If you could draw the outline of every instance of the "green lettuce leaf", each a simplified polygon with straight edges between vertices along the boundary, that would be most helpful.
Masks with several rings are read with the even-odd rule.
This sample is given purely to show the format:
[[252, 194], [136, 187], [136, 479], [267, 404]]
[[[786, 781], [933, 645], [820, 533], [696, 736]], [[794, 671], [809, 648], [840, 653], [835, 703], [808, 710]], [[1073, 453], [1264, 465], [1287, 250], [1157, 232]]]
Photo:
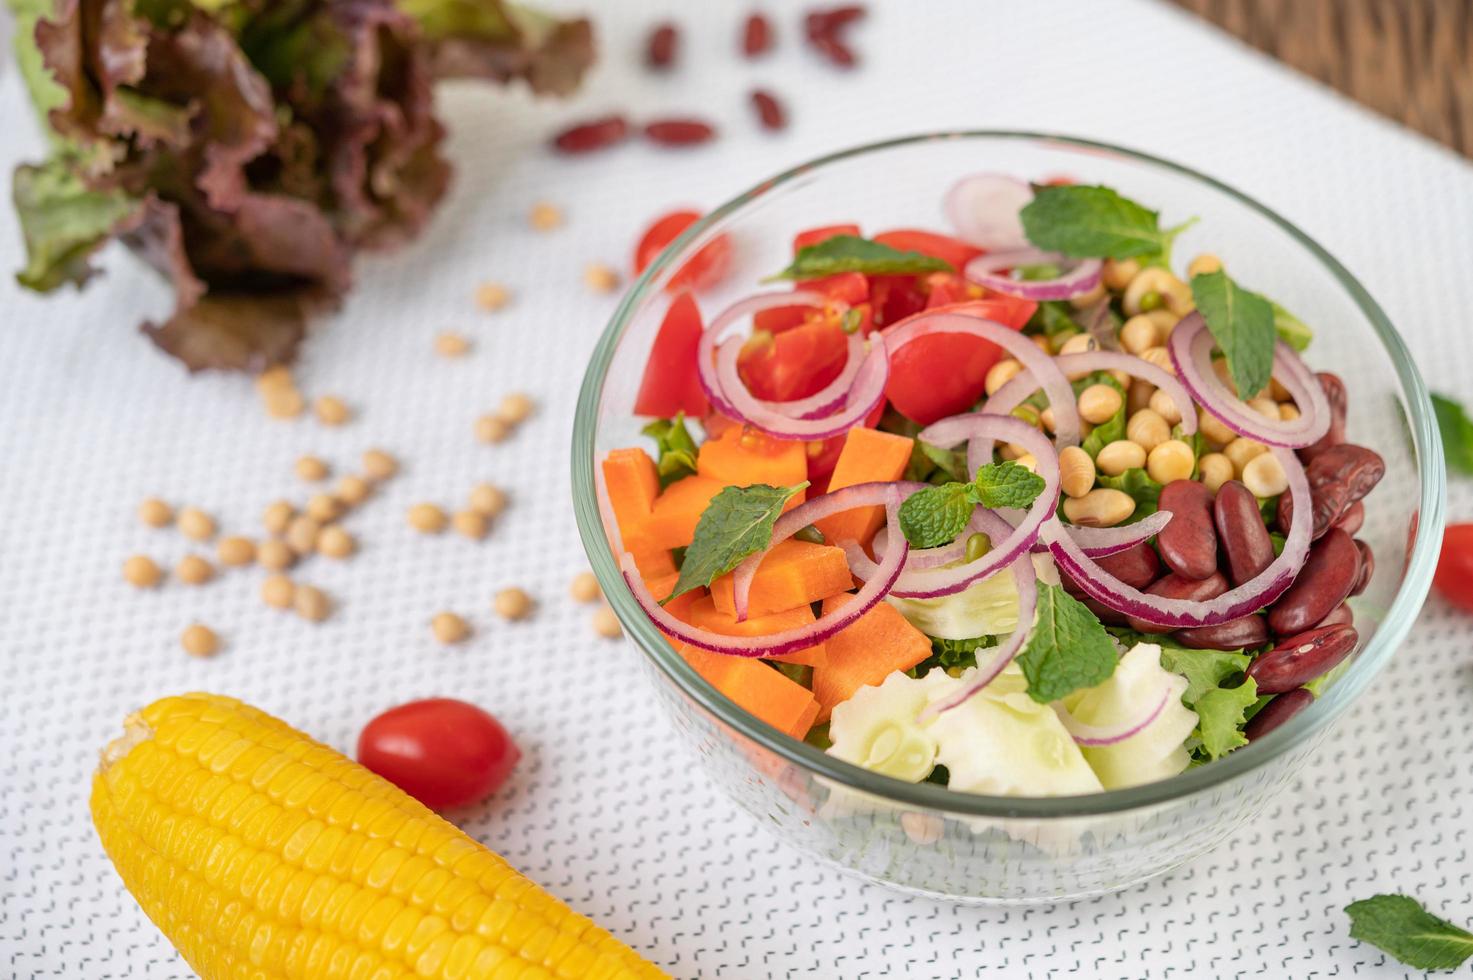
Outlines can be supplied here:
[[16, 275], [21, 285], [47, 293], [69, 282], [81, 286], [94, 272], [89, 263], [90, 256], [138, 213], [142, 202], [120, 190], [89, 190], [68, 159], [59, 155], [40, 165], [21, 165], [13, 176], [12, 193], [27, 252], [27, 266]]

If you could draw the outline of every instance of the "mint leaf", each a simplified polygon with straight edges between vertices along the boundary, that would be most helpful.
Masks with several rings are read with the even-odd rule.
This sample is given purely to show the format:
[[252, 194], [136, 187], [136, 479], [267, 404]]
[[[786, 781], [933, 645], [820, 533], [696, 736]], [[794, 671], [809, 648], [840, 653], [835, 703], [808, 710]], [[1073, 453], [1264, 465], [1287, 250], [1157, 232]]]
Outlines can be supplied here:
[[1166, 254], [1177, 230], [1160, 230], [1158, 213], [1121, 196], [1112, 189], [1100, 186], [1069, 185], [1036, 187], [1034, 199], [1021, 210], [1020, 217], [1028, 240], [1040, 249], [1059, 252], [1074, 258], [1126, 258], [1140, 256], [1150, 257]]
[[1249, 677], [1237, 688], [1214, 688], [1201, 694], [1193, 706], [1199, 717], [1198, 732], [1202, 743], [1201, 747], [1208, 757], [1215, 760], [1248, 742], [1241, 729], [1246, 722], [1244, 712], [1258, 700], [1256, 681]]
[[961, 483], [949, 483], [920, 490], [908, 497], [899, 508], [900, 530], [913, 547], [928, 548], [948, 544], [958, 536], [970, 520], [975, 505], [969, 494], [969, 485]]
[[1145, 469], [1137, 467], [1126, 470], [1118, 476], [1111, 476], [1103, 473], [1097, 474], [1097, 480], [1101, 486], [1123, 491], [1136, 501], [1136, 508], [1124, 524], [1134, 523], [1155, 513], [1159, 508], [1159, 497], [1164, 486], [1150, 477]]
[[901, 251], [890, 246], [854, 235], [837, 235], [819, 243], [801, 248], [788, 268], [762, 281], [814, 279], [845, 272], [860, 272], [869, 275], [905, 275], [955, 271], [954, 267], [944, 260], [913, 251]]
[[1101, 683], [1113, 674], [1118, 658], [1115, 645], [1095, 615], [1060, 586], [1044, 585], [1039, 588], [1036, 620], [1023, 649], [1016, 658], [1028, 682], [1028, 694], [1038, 703], [1049, 703], [1064, 697], [1076, 690]]
[[969, 496], [972, 502], [989, 509], [1029, 507], [1046, 486], [1043, 478], [1015, 462], [1008, 461], [1003, 463], [987, 464], [979, 468], [978, 472], [969, 489]]
[[1194, 300], [1228, 365], [1229, 372], [1240, 398], [1249, 399], [1267, 385], [1272, 371], [1276, 334], [1272, 305], [1264, 297], [1240, 287], [1223, 271], [1196, 275], [1190, 281]]
[[774, 524], [787, 500], [809, 484], [805, 481], [796, 486], [779, 488], [763, 484], [740, 487], [726, 487], [715, 496], [702, 514], [695, 529], [693, 541], [687, 548], [675, 587], [662, 605], [694, 588], [708, 586], [716, 578], [732, 570], [744, 559], [767, 548], [771, 541]]
[[1448, 468], [1467, 474], [1473, 474], [1473, 423], [1463, 406], [1456, 401], [1444, 395], [1432, 393], [1431, 398], [1443, 444]]
[[684, 477], [695, 473], [697, 469], [698, 448], [685, 425], [684, 413], [679, 411], [673, 419], [656, 419], [642, 428], [642, 433], [656, 440], [658, 451], [657, 469], [662, 488]]
[[1381, 894], [1349, 904], [1344, 909], [1351, 919], [1351, 937], [1371, 944], [1408, 966], [1422, 970], [1454, 969], [1473, 956], [1473, 933], [1429, 913], [1413, 898], [1395, 894]]
[[[1185, 677], [1188, 681], [1188, 686], [1181, 699], [1186, 706], [1192, 707], [1208, 692], [1219, 688], [1224, 681], [1243, 673], [1251, 662], [1251, 657], [1239, 651], [1224, 651], [1205, 649], [1192, 649], [1161, 644], [1161, 659], [1163, 668]], [[1159, 642], [1148, 638], [1145, 642]]]
[[1270, 301], [1276, 335], [1296, 351], [1301, 352], [1307, 349], [1313, 337], [1313, 332], [1304, 322], [1276, 302]]

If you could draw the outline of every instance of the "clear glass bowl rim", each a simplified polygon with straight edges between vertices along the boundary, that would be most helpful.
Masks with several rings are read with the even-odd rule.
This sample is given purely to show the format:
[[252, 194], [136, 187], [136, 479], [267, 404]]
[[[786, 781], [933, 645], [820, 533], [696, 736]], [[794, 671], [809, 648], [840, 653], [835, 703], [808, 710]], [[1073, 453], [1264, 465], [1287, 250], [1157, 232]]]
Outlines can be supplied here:
[[[1105, 142], [1046, 132], [1003, 130], [956, 130], [922, 133], [862, 145], [816, 158], [760, 183], [710, 212], [667, 247], [628, 290], [598, 342], [586, 373], [576, 408], [572, 446], [573, 499], [579, 532], [602, 590], [632, 639], [677, 688], [717, 720], [791, 764], [837, 784], [902, 805], [969, 816], [1044, 819], [1106, 815], [1162, 804], [1219, 786], [1262, 766], [1330, 725], [1364, 691], [1406, 637], [1429, 590], [1443, 531], [1446, 482], [1442, 448], [1427, 390], [1405, 344], [1382, 309], [1350, 272], [1317, 242], [1279, 214], [1227, 184], [1171, 160]], [[709, 228], [776, 187], [859, 156], [934, 140], [1027, 140], [1087, 151], [1106, 151], [1190, 178], [1222, 193], [1276, 224], [1334, 276], [1366, 317], [1389, 356], [1410, 411], [1410, 433], [1419, 464], [1420, 493], [1416, 535], [1400, 587], [1375, 636], [1340, 680], [1304, 711], [1272, 733], [1216, 761], [1159, 782], [1091, 795], [1038, 798], [1001, 797], [962, 793], [936, 784], [904, 782], [840, 761], [811, 745], [788, 737], [754, 718], [714, 688], [677, 654], [636, 603], [624, 583], [603, 527], [594, 485], [594, 455], [599, 403], [608, 368], [631, 317], [648, 298], [656, 280]]]

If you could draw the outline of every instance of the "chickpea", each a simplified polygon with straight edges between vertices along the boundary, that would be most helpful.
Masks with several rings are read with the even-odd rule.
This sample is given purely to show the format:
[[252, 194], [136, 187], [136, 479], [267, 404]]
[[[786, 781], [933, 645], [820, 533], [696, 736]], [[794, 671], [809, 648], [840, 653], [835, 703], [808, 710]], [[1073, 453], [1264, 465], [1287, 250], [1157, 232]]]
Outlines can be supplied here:
[[284, 534], [292, 519], [296, 516], [293, 506], [285, 500], [277, 500], [269, 505], [263, 513], [262, 522], [263, 527], [268, 533], [276, 535]]
[[1121, 491], [1109, 488], [1096, 488], [1082, 498], [1064, 498], [1063, 505], [1065, 516], [1076, 525], [1095, 527], [1108, 527], [1115, 526], [1128, 519], [1135, 510], [1135, 501], [1131, 496]]
[[270, 571], [277, 572], [283, 571], [294, 565], [297, 559], [297, 553], [284, 541], [277, 539], [269, 539], [260, 543], [257, 548], [257, 562], [264, 568]]
[[1143, 301], [1148, 294], [1156, 294], [1164, 307], [1178, 316], [1183, 316], [1194, 308], [1190, 288], [1167, 269], [1157, 266], [1144, 268], [1133, 278], [1125, 289], [1122, 299], [1122, 306], [1126, 313], [1132, 316], [1146, 311]]
[[201, 541], [206, 541], [214, 537], [216, 530], [215, 520], [198, 508], [186, 507], [179, 511], [177, 519], [177, 525], [181, 533], [192, 540]]
[[1015, 443], [1006, 443], [998, 451], [999, 455], [1003, 461], [1016, 461], [1023, 455], [1027, 455], [1027, 450]]
[[1048, 337], [1042, 334], [1031, 335], [1030, 339], [1036, 347], [1046, 354], [1053, 355], [1055, 352], [1050, 340]]
[[1105, 260], [1102, 272], [1102, 282], [1108, 289], [1118, 292], [1124, 290], [1139, 273], [1141, 269], [1139, 262], [1133, 259], [1113, 260]]
[[1108, 385], [1102, 383], [1091, 385], [1083, 390], [1078, 397], [1078, 412], [1083, 420], [1096, 425], [1104, 423], [1113, 417], [1123, 405], [1123, 397], [1119, 391]]
[[288, 419], [295, 418], [301, 415], [305, 408], [305, 401], [301, 393], [294, 389], [275, 390], [263, 393], [262, 398], [267, 412], [271, 417], [279, 419]]
[[1039, 416], [1039, 424], [1045, 430], [1051, 433], [1056, 432], [1056, 422], [1054, 413], [1052, 407], [1050, 406], [1043, 409]]
[[1128, 420], [1126, 430], [1127, 437], [1141, 446], [1148, 453], [1170, 437], [1170, 426], [1162, 416], [1154, 410], [1147, 408], [1133, 414]]
[[465, 509], [456, 512], [451, 519], [454, 530], [461, 535], [472, 540], [480, 540], [485, 538], [489, 531], [489, 519], [485, 514], [473, 509]]
[[1099, 471], [1111, 476], [1118, 476], [1130, 469], [1143, 467], [1147, 459], [1147, 453], [1143, 446], [1130, 440], [1117, 440], [1109, 443], [1100, 449], [1095, 458], [1095, 464]]
[[227, 536], [221, 538], [217, 545], [217, 559], [223, 565], [229, 567], [238, 567], [252, 564], [256, 558], [256, 547], [254, 541], [244, 536]]
[[1163, 340], [1169, 338], [1176, 325], [1182, 317], [1166, 308], [1159, 308], [1142, 313], [1157, 325], [1158, 331]]
[[1292, 421], [1302, 417], [1299, 409], [1291, 402], [1283, 402], [1278, 405], [1280, 421]]
[[123, 565], [123, 577], [127, 583], [137, 588], [144, 589], [157, 587], [162, 579], [162, 571], [152, 558], [142, 555], [135, 555], [128, 558]]
[[1198, 430], [1209, 443], [1215, 446], [1220, 447], [1227, 445], [1237, 438], [1237, 434], [1214, 415], [1204, 408], [1198, 410]]
[[548, 202], [542, 201], [534, 204], [529, 213], [529, 223], [534, 230], [541, 231], [550, 231], [560, 226], [564, 220], [563, 212], [556, 206]]
[[1278, 379], [1271, 376], [1268, 388], [1268, 395], [1278, 401], [1283, 402], [1291, 399], [1291, 395]]
[[1094, 288], [1087, 292], [1071, 298], [1069, 302], [1072, 308], [1076, 310], [1085, 310], [1103, 300], [1107, 295], [1107, 290], [1102, 280]]
[[318, 457], [310, 455], [304, 455], [297, 460], [293, 468], [298, 478], [307, 482], [318, 482], [326, 479], [330, 473], [330, 469], [326, 462]]
[[494, 312], [506, 306], [510, 298], [510, 291], [501, 284], [490, 282], [479, 284], [474, 295], [476, 305], [486, 312]]
[[183, 557], [177, 564], [175, 568], [175, 575], [178, 580], [188, 585], [204, 585], [214, 577], [214, 567], [205, 559], [200, 556], [191, 554]]
[[295, 589], [294, 583], [286, 576], [281, 574], [273, 574], [266, 577], [262, 582], [260, 595], [263, 601], [269, 606], [279, 609], [287, 609], [292, 607]]
[[585, 285], [592, 291], [596, 293], [609, 293], [618, 289], [620, 281], [618, 273], [614, 269], [604, 263], [590, 263], [584, 269], [583, 278]]
[[443, 645], [451, 645], [464, 641], [470, 634], [470, 627], [464, 618], [452, 612], [442, 611], [434, 616], [431, 621], [431, 630], [436, 640]]
[[516, 392], [505, 396], [501, 401], [495, 414], [503, 421], [511, 425], [517, 424], [529, 417], [535, 407], [532, 399], [524, 393]]
[[1023, 371], [1022, 363], [1013, 358], [1006, 358], [994, 364], [987, 372], [984, 382], [984, 391], [989, 396], [993, 394], [1009, 381]]
[[1174, 364], [1166, 347], [1162, 346], [1154, 346], [1142, 352], [1138, 356], [1149, 363], [1174, 376], [1176, 373]]
[[1182, 420], [1182, 416], [1173, 398], [1164, 391], [1158, 389], [1151, 397], [1148, 407], [1159, 415], [1170, 425], [1178, 425]]
[[[1080, 333], [1072, 336], [1065, 342], [1059, 350], [1059, 354], [1064, 355], [1089, 352], [1097, 349], [1097, 344], [1093, 337], [1086, 333]], [[1088, 375], [1091, 371], [1085, 370], [1077, 370], [1065, 373], [1071, 381], [1080, 379]]]
[[1133, 415], [1140, 410], [1150, 407], [1151, 398], [1156, 392], [1156, 387], [1147, 381], [1133, 380], [1127, 390], [1126, 404], [1127, 416]]
[[398, 472], [398, 462], [392, 455], [380, 449], [374, 448], [364, 452], [361, 460], [365, 478], [371, 482], [380, 482], [393, 477]]
[[1242, 398], [1246, 401], [1250, 401], [1254, 398], [1262, 397], [1268, 394], [1268, 385], [1247, 397], [1238, 391], [1237, 387], [1231, 376], [1225, 359], [1218, 359], [1213, 361], [1213, 369], [1215, 374], [1225, 387], [1236, 396]]
[[1276, 421], [1280, 420], [1280, 413], [1278, 403], [1271, 398], [1259, 397], [1247, 401], [1248, 407], [1265, 418]]
[[1146, 467], [1147, 473], [1152, 479], [1164, 485], [1177, 480], [1189, 479], [1195, 464], [1195, 458], [1191, 447], [1182, 440], [1171, 439], [1157, 445], [1148, 455]]
[[510, 434], [511, 428], [509, 423], [495, 415], [487, 414], [479, 417], [476, 421], [474, 431], [476, 439], [480, 442], [488, 444], [495, 444], [503, 442]]
[[1038, 460], [1032, 453], [1024, 452], [1014, 459], [1015, 463], [1033, 473], [1037, 473]]
[[347, 405], [337, 396], [329, 395], [322, 395], [314, 401], [314, 412], [321, 423], [332, 427], [341, 426], [350, 420], [351, 412]]
[[181, 646], [189, 655], [197, 657], [209, 657], [217, 653], [219, 649], [219, 643], [218, 636], [207, 626], [200, 624], [192, 624], [184, 630], [181, 636]]
[[293, 608], [299, 616], [313, 622], [323, 621], [330, 615], [332, 606], [329, 598], [321, 589], [311, 585], [300, 584], [295, 586], [293, 594]]
[[464, 335], [453, 331], [443, 331], [434, 338], [434, 352], [441, 357], [449, 359], [461, 358], [470, 352], [472, 345], [472, 341]]
[[336, 497], [344, 506], [351, 507], [362, 504], [370, 494], [371, 487], [368, 481], [361, 476], [353, 475], [346, 475], [339, 480], [336, 489]]
[[600, 598], [602, 594], [598, 581], [592, 572], [584, 571], [575, 576], [570, 585], [570, 594], [575, 601], [582, 603], [593, 602]]
[[1039, 427], [1041, 424], [1041, 412], [1032, 406], [1027, 404], [1020, 404], [1013, 409], [1009, 414], [1033, 427]]
[[603, 605], [594, 612], [591, 622], [593, 629], [601, 638], [616, 639], [623, 635], [622, 626], [612, 608], [607, 605]]
[[1120, 369], [1110, 369], [1107, 373], [1115, 380], [1122, 390], [1127, 390], [1134, 377], [1129, 373]]
[[1234, 465], [1236, 473], [1240, 479], [1249, 461], [1267, 451], [1267, 446], [1261, 442], [1241, 437], [1234, 440], [1224, 447], [1222, 452]]
[[326, 524], [340, 517], [346, 509], [343, 503], [335, 496], [325, 493], [314, 494], [308, 501], [305, 510], [306, 515], [322, 524]]
[[331, 525], [323, 528], [317, 539], [316, 546], [319, 553], [329, 558], [342, 560], [350, 556], [356, 551], [356, 541], [352, 534], [341, 527], [336, 525]]
[[529, 615], [532, 609], [532, 601], [529, 595], [522, 589], [515, 587], [499, 590], [495, 595], [493, 601], [493, 607], [496, 613], [505, 619], [513, 621], [524, 619]]
[[1192, 259], [1187, 268], [1188, 278], [1222, 271], [1223, 263], [1219, 257], [1211, 253], [1201, 253]]
[[137, 513], [140, 521], [149, 527], [160, 528], [167, 526], [173, 522], [174, 516], [172, 507], [162, 499], [150, 497], [140, 503]]
[[1223, 484], [1233, 479], [1235, 474], [1235, 468], [1231, 460], [1221, 453], [1208, 453], [1201, 456], [1198, 461], [1198, 478], [1214, 495]]
[[318, 538], [321, 531], [321, 523], [309, 516], [302, 515], [293, 519], [286, 532], [285, 541], [288, 546], [297, 556], [307, 556], [316, 550]]
[[1250, 459], [1243, 468], [1241, 476], [1243, 484], [1257, 497], [1264, 498], [1278, 496], [1288, 489], [1288, 479], [1283, 467], [1277, 457], [1273, 453], [1264, 452]]
[[411, 507], [407, 514], [408, 522], [412, 528], [422, 533], [435, 534], [443, 532], [447, 525], [448, 519], [443, 509], [432, 503], [420, 503]]
[[488, 517], [496, 517], [504, 510], [507, 504], [507, 494], [501, 488], [489, 483], [481, 483], [473, 487], [470, 493], [468, 502], [471, 509], [483, 514]]
[[1155, 321], [1146, 315], [1135, 315], [1125, 321], [1120, 330], [1119, 339], [1123, 348], [1131, 354], [1140, 355], [1148, 349], [1159, 346], [1163, 339]]
[[1096, 476], [1096, 467], [1095, 462], [1086, 451], [1076, 446], [1069, 446], [1058, 453], [1061, 489], [1070, 498], [1081, 498], [1088, 494], [1093, 487]]

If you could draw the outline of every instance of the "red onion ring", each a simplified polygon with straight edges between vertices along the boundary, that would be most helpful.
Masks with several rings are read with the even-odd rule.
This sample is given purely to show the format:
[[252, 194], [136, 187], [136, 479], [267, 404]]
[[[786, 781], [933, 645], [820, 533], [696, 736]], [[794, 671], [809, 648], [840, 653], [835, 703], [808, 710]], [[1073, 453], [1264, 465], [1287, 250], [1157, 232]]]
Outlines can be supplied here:
[[1167, 346], [1178, 376], [1203, 408], [1236, 433], [1271, 446], [1299, 448], [1313, 444], [1327, 432], [1332, 418], [1327, 398], [1317, 380], [1294, 351], [1283, 341], [1275, 342], [1274, 375], [1288, 392], [1301, 412], [1299, 418], [1289, 421], [1273, 420], [1260, 415], [1231, 393], [1213, 371], [1211, 356], [1215, 341], [1200, 313], [1194, 312], [1179, 322], [1172, 332]]
[[[1063, 300], [1088, 293], [1099, 286], [1103, 265], [1100, 259], [1072, 260], [1060, 253], [1044, 251], [1031, 247], [995, 252], [972, 259], [963, 270], [966, 278], [993, 291], [1030, 300]], [[1043, 280], [1020, 280], [1001, 274], [999, 270], [1042, 264], [1060, 265], [1064, 270], [1060, 276]]]
[[978, 665], [978, 673], [968, 685], [959, 692], [927, 706], [918, 717], [924, 722], [960, 705], [991, 683], [1012, 661], [1025, 643], [1033, 628], [1037, 605], [1037, 578], [1032, 558], [1025, 554], [1010, 565], [1019, 595], [1019, 615], [1018, 626], [1004, 641], [994, 648], [991, 659]]
[[[1164, 598], [1139, 591], [1107, 572], [1084, 552], [1056, 517], [1044, 524], [1040, 534], [1060, 568], [1072, 578], [1087, 596], [1118, 612], [1157, 625], [1173, 628], [1215, 625], [1252, 613], [1276, 600], [1293, 582], [1308, 555], [1311, 521], [1293, 522], [1281, 554], [1258, 576], [1216, 598], [1203, 601]], [[1309, 486], [1303, 467], [1293, 452], [1280, 446], [1270, 448], [1285, 470], [1296, 513], [1308, 513], [1311, 505]]]
[[[905, 571], [940, 567], [964, 558], [968, 537], [973, 533], [985, 533], [993, 540], [1002, 541], [1015, 532], [1014, 526], [996, 512], [979, 507], [974, 509], [972, 516], [962, 534], [951, 544], [928, 549], [911, 548], [905, 563]], [[863, 580], [875, 574], [879, 565], [855, 542], [836, 542], [844, 547], [850, 563], [851, 573]], [[881, 527], [870, 546], [877, 558], [882, 559], [888, 545], [889, 527]], [[906, 495], [927, 488], [929, 484], [901, 480], [898, 484]]]
[[843, 408], [836, 414], [820, 418], [793, 418], [751, 395], [739, 376], [738, 363], [743, 341], [735, 337], [721, 343], [717, 349], [716, 376], [727, 407], [731, 408], [731, 416], [777, 439], [794, 440], [820, 440], [843, 434], [864, 420], [883, 402], [889, 377], [889, 360], [886, 342], [876, 340], [860, 365], [851, 386], [843, 396]]
[[[792, 292], [776, 292], [759, 294], [737, 301], [718, 314], [704, 329], [698, 345], [696, 363], [698, 380], [709, 401], [720, 411], [730, 417], [736, 417], [735, 410], [726, 397], [717, 378], [715, 367], [717, 340], [727, 327], [741, 319], [769, 309], [791, 306], [823, 306], [828, 299], [818, 292], [797, 290]], [[847, 363], [845, 371], [822, 391], [801, 402], [767, 404], [788, 406], [788, 411], [807, 402], [815, 402], [816, 407], [826, 402], [841, 401], [848, 390], [849, 383], [836, 387], [849, 368]], [[801, 407], [800, 411], [808, 411], [811, 407]], [[859, 366], [856, 361], [853, 368], [857, 372]]]
[[984, 173], [964, 177], [951, 187], [945, 197], [943, 206], [948, 219], [960, 238], [976, 246], [988, 249], [1004, 249], [1026, 247], [1028, 243], [1019, 215], [1022, 208], [1033, 199], [1033, 191], [1025, 182], [1010, 176]]
[[1155, 536], [1170, 522], [1172, 515], [1170, 511], [1158, 511], [1135, 523], [1112, 527], [1091, 527], [1079, 525], [1070, 525], [1066, 527], [1067, 532], [1083, 553], [1093, 558], [1106, 557], [1126, 550]]
[[928, 335], [946, 333], [961, 333], [979, 337], [1003, 348], [1037, 378], [1055, 407], [1055, 443], [1059, 446], [1077, 445], [1079, 441], [1080, 423], [1073, 391], [1068, 379], [1052, 358], [1019, 332], [987, 319], [960, 312], [931, 312], [920, 313], [895, 325], [884, 334], [886, 345], [892, 358], [907, 343]]
[[[959, 539], [949, 544], [927, 549], [911, 548], [905, 565], [906, 569], [934, 568], [955, 561], [964, 556], [968, 532], [975, 533], [978, 529], [975, 516]], [[888, 546], [888, 527], [882, 527], [877, 532], [871, 544], [871, 549], [877, 557], [882, 558]], [[871, 565], [875, 564], [866, 554], [865, 559]]]
[[1064, 727], [1080, 746], [1107, 746], [1121, 742], [1139, 733], [1152, 724], [1161, 714], [1174, 696], [1179, 698], [1188, 685], [1186, 679], [1178, 676], [1165, 681], [1160, 699], [1149, 712], [1137, 719], [1131, 719], [1117, 725], [1105, 726], [1087, 725], [1076, 720], [1060, 702], [1054, 702], [1052, 706]]

